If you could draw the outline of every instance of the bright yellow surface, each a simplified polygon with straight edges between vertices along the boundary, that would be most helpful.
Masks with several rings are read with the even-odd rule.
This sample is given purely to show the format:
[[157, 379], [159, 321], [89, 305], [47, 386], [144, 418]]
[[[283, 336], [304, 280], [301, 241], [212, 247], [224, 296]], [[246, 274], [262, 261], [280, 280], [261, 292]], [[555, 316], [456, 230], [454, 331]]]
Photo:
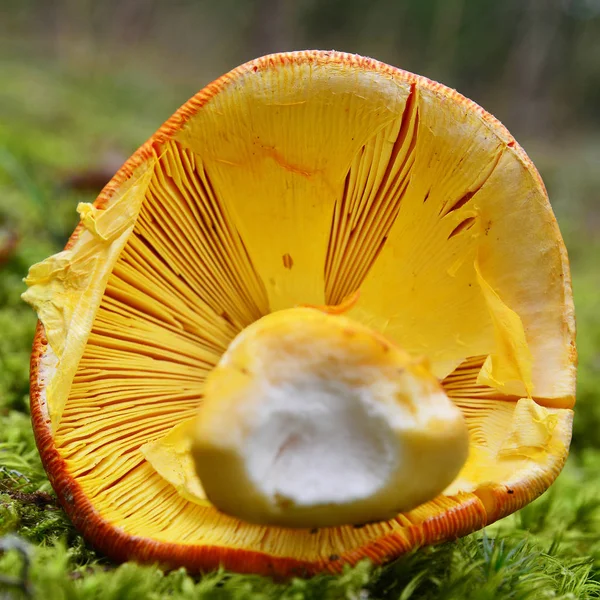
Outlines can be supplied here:
[[573, 413], [569, 410], [544, 407], [527, 398], [500, 397], [487, 387], [479, 384], [476, 378], [484, 359], [480, 357], [465, 363], [444, 381], [444, 389], [463, 412], [470, 432], [470, 450], [469, 457], [460, 474], [444, 493], [450, 495], [461, 491], [472, 492], [488, 486], [501, 485], [510, 488], [528, 480], [544, 480], [549, 474], [558, 475], [570, 443]]
[[527, 341], [523, 325], [519, 316], [505, 304], [495, 291], [483, 277], [476, 261], [475, 266], [476, 276], [493, 324], [495, 347], [494, 351], [488, 355], [479, 373], [477, 383], [495, 388], [506, 394], [525, 395], [531, 397], [533, 392], [532, 375], [532, 356]]
[[[103, 212], [85, 206], [79, 209], [86, 229], [72, 248], [31, 268], [25, 299], [36, 306], [58, 364], [46, 381], [46, 396], [59, 451], [100, 514], [128, 533], [182, 543], [233, 546], [300, 558], [313, 558], [350, 549], [402, 528], [402, 518], [358, 529], [323, 529], [317, 535], [242, 524], [187, 500], [147, 462], [139, 447], [157, 441], [193, 415], [201, 404], [204, 380], [239, 331], [268, 312], [301, 304], [338, 304], [359, 289], [359, 299], [349, 316], [381, 332], [411, 354], [424, 356], [439, 379], [449, 375], [445, 388], [461, 408], [472, 432], [472, 455], [453, 491], [519, 476], [552, 479], [567, 454], [575, 372], [574, 327], [566, 253], [538, 176], [505, 132], [468, 103], [425, 80], [324, 55], [317, 60], [303, 60], [239, 72], [208, 102], [123, 185]], [[553, 431], [542, 451], [536, 418]], [[539, 415], [528, 396], [555, 410]]]
[[197, 475], [191, 452], [193, 429], [197, 418], [191, 418], [172, 428], [168, 434], [158, 440], [144, 444], [140, 449], [141, 453], [157, 472], [163, 478], [173, 485], [180, 495], [192, 502], [205, 505], [209, 505], [200, 480]]
[[153, 171], [152, 161], [139, 166], [133, 175], [118, 191], [104, 210], [98, 210], [93, 206], [81, 203], [78, 209], [84, 228], [71, 248], [49, 258], [31, 268], [25, 281], [29, 288], [23, 295], [23, 299], [35, 308], [44, 326], [50, 347], [57, 358], [59, 367], [47, 383], [46, 394], [52, 428], [56, 429], [63, 412], [71, 382], [84, 349], [96, 312], [102, 300], [103, 291], [114, 264], [132, 232]]

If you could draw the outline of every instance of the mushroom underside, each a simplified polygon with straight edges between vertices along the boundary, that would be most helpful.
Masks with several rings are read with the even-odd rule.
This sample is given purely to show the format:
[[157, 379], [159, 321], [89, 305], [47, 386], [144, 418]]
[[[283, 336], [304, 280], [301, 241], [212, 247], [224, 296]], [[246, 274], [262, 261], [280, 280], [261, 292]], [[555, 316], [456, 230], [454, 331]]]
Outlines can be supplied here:
[[[456, 93], [412, 75], [347, 55], [301, 53], [250, 63], [190, 101], [173, 121], [146, 144], [93, 206], [80, 206], [82, 225], [66, 250], [31, 269], [26, 299], [38, 309], [40, 320], [32, 362], [32, 412], [38, 445], [53, 484], [70, 517], [97, 546], [116, 558], [134, 557], [197, 570], [222, 564], [238, 571], [278, 573], [336, 571], [367, 556], [379, 563], [413, 547], [466, 534], [518, 509], [544, 491], [562, 469], [570, 441], [575, 367], [572, 310], [566, 254], [538, 174], [503, 127]], [[189, 448], [168, 436], [201, 410], [205, 378], [240, 331], [270, 312], [300, 305], [340, 305], [355, 296], [347, 315], [381, 333], [413, 355], [426, 357], [448, 396], [461, 409], [469, 430], [470, 457], [454, 482], [438, 497], [389, 521], [353, 526], [299, 530], [247, 524], [220, 513], [202, 496], [190, 470]], [[162, 464], [140, 449], [154, 443]], [[289, 81], [311, 81], [302, 87]]]

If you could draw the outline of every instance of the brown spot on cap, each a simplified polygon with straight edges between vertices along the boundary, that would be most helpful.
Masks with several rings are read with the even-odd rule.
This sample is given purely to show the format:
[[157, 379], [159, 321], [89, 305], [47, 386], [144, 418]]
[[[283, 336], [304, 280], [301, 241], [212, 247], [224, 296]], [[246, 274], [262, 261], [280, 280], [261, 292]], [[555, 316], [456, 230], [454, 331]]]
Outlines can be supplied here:
[[288, 269], [292, 268], [294, 263], [292, 258], [290, 254], [287, 253], [282, 256], [284, 268]]

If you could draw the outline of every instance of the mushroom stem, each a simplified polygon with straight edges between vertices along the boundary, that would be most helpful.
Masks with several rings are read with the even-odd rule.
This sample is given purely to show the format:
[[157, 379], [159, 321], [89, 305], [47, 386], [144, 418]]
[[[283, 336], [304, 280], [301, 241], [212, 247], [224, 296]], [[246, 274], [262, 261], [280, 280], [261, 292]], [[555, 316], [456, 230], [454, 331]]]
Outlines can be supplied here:
[[311, 308], [294, 308], [273, 313], [252, 324], [238, 335], [206, 381], [206, 395], [193, 430], [192, 452], [197, 472], [208, 498], [219, 510], [250, 522], [291, 527], [322, 527], [385, 520], [433, 498], [453, 481], [468, 456], [468, 433], [462, 414], [446, 395], [422, 360], [409, 356], [379, 334], [350, 319]]

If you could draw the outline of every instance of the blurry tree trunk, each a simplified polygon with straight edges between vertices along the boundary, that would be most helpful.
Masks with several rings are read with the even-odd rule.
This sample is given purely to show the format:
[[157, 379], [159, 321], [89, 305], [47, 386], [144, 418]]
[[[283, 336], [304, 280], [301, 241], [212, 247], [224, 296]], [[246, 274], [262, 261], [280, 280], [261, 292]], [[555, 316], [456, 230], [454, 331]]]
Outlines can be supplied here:
[[511, 126], [515, 126], [523, 132], [539, 135], [549, 132], [552, 112], [552, 85], [554, 78], [552, 70], [548, 68], [550, 64], [558, 34], [561, 16], [560, 4], [559, 0], [522, 0], [523, 13], [518, 28], [518, 32], [512, 53], [508, 60], [506, 81], [508, 86], [512, 90], [510, 111], [512, 118]]
[[94, 54], [94, 33], [92, 23], [93, 0], [58, 0], [56, 15], [56, 44], [59, 60], [76, 67], [87, 64]]
[[[597, 102], [595, 109], [593, 97], [600, 98], [600, 14], [593, 18], [580, 19], [576, 24], [577, 27], [571, 36], [571, 51], [567, 65], [569, 85], [562, 87], [562, 112], [572, 116], [574, 110], [580, 116], [582, 111], [592, 109], [596, 119], [600, 118], [597, 109]], [[596, 96], [591, 96], [592, 102], [588, 101], [590, 89], [597, 89]], [[589, 104], [586, 108], [586, 99]]]
[[294, 49], [294, 36], [293, 23], [295, 0], [254, 0], [254, 8], [251, 18], [248, 46], [253, 57], [257, 57], [265, 54]]
[[[120, 0], [112, 9], [108, 19], [112, 25], [114, 40], [119, 43], [122, 47], [132, 47], [149, 37], [148, 32], [151, 30], [154, 23], [159, 22], [162, 15], [157, 14], [157, 4], [155, 0]], [[168, 5], [163, 7], [163, 11], [168, 11]]]
[[457, 47], [464, 6], [464, 0], [437, 0], [434, 11], [432, 28], [429, 47], [431, 48], [431, 54], [429, 58], [429, 69], [428, 76], [449, 83], [454, 71]]

